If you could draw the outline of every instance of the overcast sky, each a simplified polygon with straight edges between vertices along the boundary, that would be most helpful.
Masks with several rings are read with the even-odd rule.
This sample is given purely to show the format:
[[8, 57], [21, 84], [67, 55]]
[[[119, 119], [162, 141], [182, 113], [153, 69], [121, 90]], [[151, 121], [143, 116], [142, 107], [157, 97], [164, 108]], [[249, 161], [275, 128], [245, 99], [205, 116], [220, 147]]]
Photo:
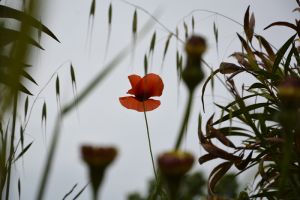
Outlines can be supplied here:
[[[113, 166], [108, 170], [101, 194], [102, 199], [125, 199], [127, 193], [134, 191], [145, 191], [147, 181], [153, 174], [149, 153], [143, 114], [126, 109], [119, 104], [118, 98], [125, 95], [130, 86], [127, 76], [133, 73], [142, 75], [144, 54], [148, 51], [151, 37], [155, 29], [157, 33], [157, 43], [150, 71], [161, 75], [165, 85], [160, 107], [156, 110], [148, 113], [154, 155], [171, 148], [174, 144], [180, 123], [186, 97], [186, 90], [183, 86], [177, 87], [175, 54], [177, 49], [182, 51], [182, 44], [172, 39], [166, 60], [161, 71], [161, 57], [165, 41], [168, 34], [164, 27], [156, 23], [144, 40], [138, 44], [133, 62], [125, 58], [118, 67], [80, 106], [65, 118], [57, 151], [45, 199], [49, 200], [62, 198], [71, 188], [74, 184], [78, 183], [77, 193], [87, 182], [87, 170], [80, 157], [80, 145], [88, 143], [118, 146], [119, 155]], [[109, 1], [96, 1], [96, 12], [90, 48], [86, 44], [90, 1], [74, 0], [53, 0], [45, 2], [42, 7], [40, 15], [43, 23], [55, 33], [62, 43], [58, 43], [44, 35], [41, 42], [46, 51], [34, 50], [34, 67], [32, 72], [40, 87], [32, 86], [32, 92], [36, 95], [48, 81], [57, 68], [62, 65], [58, 72], [61, 82], [61, 101], [62, 105], [73, 99], [72, 87], [69, 70], [69, 61], [72, 61], [76, 72], [78, 91], [79, 93], [85, 86], [119, 50], [126, 46], [131, 41], [131, 26], [134, 7], [119, 0]], [[163, 0], [130, 0], [130, 2], [139, 6], [152, 13], [159, 9], [161, 13], [158, 20], [173, 32], [178, 27], [181, 39], [184, 39], [183, 20], [187, 23], [191, 31], [191, 17], [190, 12], [196, 9], [215, 11], [242, 23], [245, 10], [249, 4], [256, 15], [256, 32], [270, 38], [268, 40], [278, 48], [291, 33], [280, 26], [263, 32], [263, 28], [274, 21], [292, 21], [299, 15], [291, 11], [297, 6], [293, 0], [266, 0], [262, 1], [238, 0], [228, 0], [224, 1], [216, 0]], [[21, 164], [16, 168], [15, 179], [21, 176], [22, 186], [22, 199], [33, 199], [40, 180], [41, 171], [44, 163], [55, 117], [57, 113], [57, 106], [55, 94], [55, 80], [54, 78], [42, 93], [34, 108], [29, 125], [26, 132], [27, 137], [26, 142], [34, 141], [33, 145]], [[242, 27], [234, 22], [223, 17], [202, 11], [192, 13], [195, 19], [195, 33], [203, 35], [208, 41], [209, 49], [205, 56], [205, 60], [216, 69], [221, 61], [229, 61], [228, 56], [235, 51], [240, 51], [240, 46], [236, 37], [236, 33], [243, 33]], [[204, 154], [199, 145], [197, 135], [197, 117], [200, 111], [205, 121], [215, 110], [210, 93], [206, 97], [206, 114], [201, 111], [200, 86], [195, 95], [195, 102], [187, 135], [183, 144], [183, 148], [194, 153], [196, 158]], [[108, 6], [111, 1], [113, 6], [112, 32], [106, 60], [104, 60], [104, 52], [108, 34], [107, 16]], [[216, 95], [214, 100], [223, 103], [229, 102], [230, 97], [220, 84], [216, 84]], [[41, 127], [41, 112], [44, 99], [47, 103], [48, 111], [47, 129], [45, 133]], [[208, 175], [215, 163], [209, 163], [202, 166], [195, 162], [193, 170], [201, 170]], [[138, 26], [140, 27], [151, 17], [138, 9]], [[219, 55], [217, 51], [213, 33], [213, 25], [214, 21], [219, 29]], [[90, 187], [82, 195], [80, 199], [89, 199], [90, 193]], [[243, 182], [251, 183], [251, 179], [244, 178]], [[7, 1], [7, 5], [13, 5], [12, 1]]]

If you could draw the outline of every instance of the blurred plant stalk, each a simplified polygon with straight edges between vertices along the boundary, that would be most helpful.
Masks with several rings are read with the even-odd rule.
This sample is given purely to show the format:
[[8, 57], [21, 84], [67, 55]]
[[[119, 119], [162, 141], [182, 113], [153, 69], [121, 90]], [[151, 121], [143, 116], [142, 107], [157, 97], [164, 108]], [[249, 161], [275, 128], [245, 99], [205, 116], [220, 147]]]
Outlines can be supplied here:
[[202, 81], [204, 77], [204, 73], [201, 65], [202, 57], [207, 48], [205, 39], [203, 37], [196, 35], [192, 35], [187, 41], [185, 45], [185, 49], [187, 56], [187, 60], [185, 68], [182, 72], [182, 77], [183, 81], [188, 89], [189, 93], [188, 102], [187, 102], [183, 120], [181, 124], [175, 145], [174, 149], [177, 150], [179, 149], [185, 132], [187, 127], [192, 106], [193, 100], [193, 95], [196, 88]]

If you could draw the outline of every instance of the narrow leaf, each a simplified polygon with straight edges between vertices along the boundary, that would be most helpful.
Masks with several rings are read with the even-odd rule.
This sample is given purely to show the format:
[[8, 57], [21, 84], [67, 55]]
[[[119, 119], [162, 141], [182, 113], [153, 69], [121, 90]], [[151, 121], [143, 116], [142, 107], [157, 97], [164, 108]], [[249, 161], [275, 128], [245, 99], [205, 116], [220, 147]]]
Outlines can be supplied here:
[[28, 151], [31, 146], [33, 142], [31, 142], [31, 143], [27, 145], [15, 159], [14, 162], [15, 162], [20, 158]]
[[19, 41], [17, 40], [23, 39], [30, 44], [39, 48], [43, 50], [45, 49], [40, 45], [40, 44], [30, 37], [26, 35], [22, 34], [21, 33], [21, 32], [11, 29], [3, 28], [5, 27], [0, 27], [0, 46], [4, 46], [12, 42]]
[[31, 75], [24, 70], [22, 70], [22, 76], [34, 83], [36, 85], [38, 85], [36, 81], [35, 81]]
[[29, 99], [27, 95], [26, 98], [24, 108], [24, 118], [28, 117], [27, 116], [28, 109], [29, 103]]
[[215, 186], [221, 178], [225, 175], [227, 171], [231, 168], [232, 164], [231, 162], [226, 162], [222, 163], [214, 168], [209, 177], [208, 182], [209, 182], [208, 186], [209, 194], [214, 194], [213, 189], [214, 191]]
[[54, 39], [59, 42], [59, 41], [55, 35], [45, 26], [39, 22], [39, 21], [23, 12], [3, 5], [0, 5], [0, 18], [11, 18], [28, 23], [32, 26], [39, 29], [39, 28], [45, 33]]
[[289, 47], [293, 42], [296, 36], [297, 35], [293, 35], [278, 51], [276, 55], [276, 58], [273, 65], [273, 75], [279, 67], [279, 65], [286, 52]]
[[270, 59], [273, 60], [275, 59], [275, 55], [274, 51], [273, 51], [271, 46], [267, 40], [263, 37], [259, 35], [255, 35], [255, 36], [257, 39], [267, 52], [269, 56]]

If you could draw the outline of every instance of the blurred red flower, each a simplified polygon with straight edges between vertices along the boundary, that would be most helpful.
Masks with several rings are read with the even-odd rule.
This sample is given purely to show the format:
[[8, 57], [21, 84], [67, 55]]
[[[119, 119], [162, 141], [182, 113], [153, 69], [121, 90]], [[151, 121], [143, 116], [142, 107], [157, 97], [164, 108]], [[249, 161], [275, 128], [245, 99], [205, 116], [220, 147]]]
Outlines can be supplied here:
[[160, 106], [160, 101], [158, 100], [151, 99], [151, 97], [157, 96], [161, 96], [164, 86], [163, 82], [159, 75], [158, 75], [151, 73], [146, 75], [142, 78], [139, 76], [134, 74], [129, 76], [128, 77], [129, 80], [132, 88], [128, 90], [127, 94], [130, 94], [135, 96], [130, 96], [120, 97], [119, 100], [122, 105], [127, 108], [130, 109], [138, 111], [138, 112], [151, 111], [155, 109]]

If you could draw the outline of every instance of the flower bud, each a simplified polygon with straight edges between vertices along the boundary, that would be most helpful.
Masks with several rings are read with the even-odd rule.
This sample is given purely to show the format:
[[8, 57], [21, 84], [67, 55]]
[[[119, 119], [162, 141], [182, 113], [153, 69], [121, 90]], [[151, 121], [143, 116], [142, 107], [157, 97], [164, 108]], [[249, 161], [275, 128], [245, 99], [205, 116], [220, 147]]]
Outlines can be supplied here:
[[89, 169], [89, 174], [92, 186], [94, 197], [96, 199], [98, 191], [99, 188], [102, 182], [106, 168], [112, 163], [117, 155], [117, 149], [113, 147], [95, 147], [88, 145], [83, 145], [81, 148], [81, 152], [83, 161], [88, 165]]
[[163, 180], [167, 186], [167, 188], [170, 199], [174, 200], [178, 199], [178, 192], [180, 189], [181, 182], [184, 176], [191, 168], [194, 162], [194, 158], [193, 155], [187, 152], [179, 151], [172, 151], [161, 154], [158, 158], [158, 166], [163, 178]]
[[187, 66], [182, 72], [182, 78], [184, 82], [190, 91], [194, 91], [195, 88], [200, 84], [204, 77], [204, 74], [202, 70], [199, 66], [195, 66], [191, 67]]
[[161, 154], [158, 158], [158, 162], [159, 168], [163, 174], [170, 176], [184, 176], [191, 168], [194, 162], [194, 159], [193, 155], [187, 152], [179, 151], [171, 151]]
[[182, 72], [182, 78], [185, 83], [191, 92], [192, 92], [203, 79], [204, 78], [204, 74], [201, 68], [201, 62], [202, 56], [206, 49], [207, 48], [205, 39], [203, 37], [194, 35], [188, 39], [185, 46], [185, 50], [187, 54], [187, 61], [185, 69]]
[[204, 52], [205, 52], [207, 47], [206, 42], [204, 38], [200, 36], [192, 35], [187, 41], [185, 46], [185, 50], [188, 56], [197, 57], [201, 57]]

